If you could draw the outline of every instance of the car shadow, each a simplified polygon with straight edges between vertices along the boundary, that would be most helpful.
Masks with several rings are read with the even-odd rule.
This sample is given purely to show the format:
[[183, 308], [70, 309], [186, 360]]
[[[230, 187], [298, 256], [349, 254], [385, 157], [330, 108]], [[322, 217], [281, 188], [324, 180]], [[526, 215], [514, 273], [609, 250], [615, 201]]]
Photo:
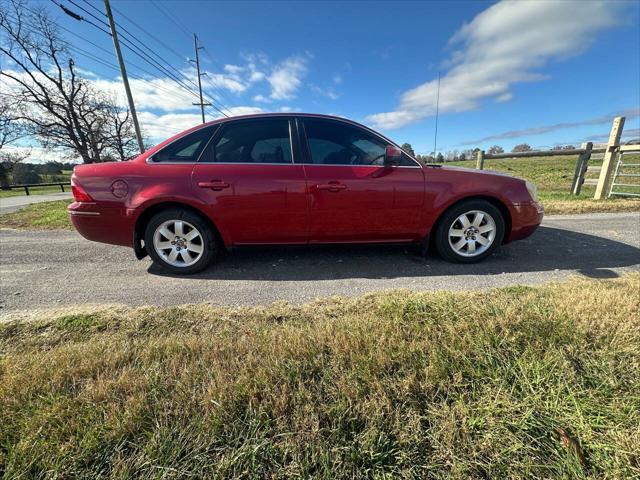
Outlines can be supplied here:
[[[400, 245], [279, 246], [269, 247], [242, 247], [224, 255], [205, 271], [187, 278], [226, 280], [269, 280], [273, 281], [322, 280], [361, 278], [388, 279], [403, 277], [421, 277], [451, 275], [487, 275], [507, 273], [552, 271], [557, 270], [576, 270], [587, 277], [596, 278], [609, 278], [618, 276], [612, 268], [632, 266], [640, 263], [640, 249], [630, 245], [602, 237], [548, 227], [541, 227], [527, 239], [502, 246], [490, 257], [479, 263], [466, 265], [449, 263], [442, 260], [431, 250], [426, 257], [418, 256], [416, 246]], [[153, 264], [148, 269], [149, 273], [169, 277], [174, 276]]]

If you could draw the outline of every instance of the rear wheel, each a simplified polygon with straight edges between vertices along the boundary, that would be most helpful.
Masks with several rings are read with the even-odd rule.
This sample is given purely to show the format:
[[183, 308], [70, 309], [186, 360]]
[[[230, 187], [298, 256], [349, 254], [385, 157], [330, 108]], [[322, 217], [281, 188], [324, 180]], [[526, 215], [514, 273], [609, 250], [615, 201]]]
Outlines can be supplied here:
[[480, 261], [490, 255], [502, 242], [504, 236], [505, 226], [504, 218], [498, 208], [485, 200], [470, 200], [462, 202], [447, 211], [441, 219], [435, 233], [435, 245], [438, 252], [445, 260], [461, 263], [472, 263]]
[[156, 264], [170, 272], [180, 274], [192, 274], [203, 270], [210, 264], [219, 249], [217, 237], [208, 223], [199, 216], [186, 210], [178, 209], [171, 209], [154, 215], [147, 225], [145, 232], [145, 245], [149, 254]]

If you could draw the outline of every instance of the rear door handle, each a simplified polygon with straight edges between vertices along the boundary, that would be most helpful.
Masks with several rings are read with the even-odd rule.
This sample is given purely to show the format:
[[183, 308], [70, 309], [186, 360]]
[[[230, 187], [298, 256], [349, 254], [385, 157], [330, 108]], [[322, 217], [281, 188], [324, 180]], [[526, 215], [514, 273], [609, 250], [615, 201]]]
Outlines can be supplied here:
[[223, 189], [227, 188], [231, 185], [223, 181], [219, 180], [212, 180], [214, 181], [206, 182], [198, 182], [198, 187], [201, 188], [206, 188], [211, 189], [215, 191], [219, 191]]
[[315, 186], [319, 190], [323, 190], [327, 191], [336, 192], [347, 189], [347, 186], [338, 182], [330, 182], [327, 184], [319, 184]]

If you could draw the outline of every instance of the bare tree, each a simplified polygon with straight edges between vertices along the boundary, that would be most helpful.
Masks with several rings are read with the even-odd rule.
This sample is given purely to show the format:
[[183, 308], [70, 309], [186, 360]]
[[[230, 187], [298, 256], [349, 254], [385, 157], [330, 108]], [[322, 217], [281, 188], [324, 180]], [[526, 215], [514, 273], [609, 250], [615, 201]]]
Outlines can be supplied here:
[[25, 127], [24, 123], [18, 120], [19, 114], [17, 110], [16, 101], [7, 95], [0, 95], [0, 150], [6, 145], [15, 142], [26, 135]]
[[106, 104], [104, 113], [107, 118], [107, 142], [110, 150], [116, 160], [124, 161], [129, 159], [139, 153], [139, 147], [136, 138], [134, 126], [128, 109], [120, 107], [113, 100]]
[[8, 175], [11, 174], [15, 166], [29, 156], [30, 151], [7, 151], [4, 147], [18, 140], [26, 135], [25, 127], [23, 123], [17, 120], [18, 114], [15, 101], [8, 96], [4, 95], [0, 95], [0, 189], [7, 189], [9, 184]]
[[72, 157], [80, 157], [84, 163], [91, 163], [113, 158], [123, 159], [123, 153], [130, 142], [129, 136], [133, 130], [127, 124], [131, 121], [128, 114], [112, 115], [117, 108], [114, 102], [99, 92], [85, 79], [78, 75], [67, 44], [59, 35], [56, 24], [51, 20], [44, 9], [35, 5], [26, 6], [22, 0], [0, 0], [0, 33], [3, 39], [0, 45], [0, 53], [10, 59], [15, 68], [0, 70], [0, 75], [7, 79], [11, 93], [19, 104], [20, 115], [16, 118], [28, 126], [29, 133], [37, 138], [44, 148], [61, 148], [67, 150]]
[[494, 145], [490, 147], [487, 153], [490, 154], [497, 154], [504, 153], [504, 149], [500, 146], [498, 145]]

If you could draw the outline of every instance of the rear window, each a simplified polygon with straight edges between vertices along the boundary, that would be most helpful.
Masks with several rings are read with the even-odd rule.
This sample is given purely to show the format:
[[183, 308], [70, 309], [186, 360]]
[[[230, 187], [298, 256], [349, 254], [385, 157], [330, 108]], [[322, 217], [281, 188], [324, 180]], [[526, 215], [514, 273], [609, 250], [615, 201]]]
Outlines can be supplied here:
[[209, 126], [198, 130], [187, 135], [173, 142], [155, 154], [152, 158], [154, 162], [162, 163], [163, 162], [189, 162], [191, 163], [196, 162], [215, 130], [216, 126]]

